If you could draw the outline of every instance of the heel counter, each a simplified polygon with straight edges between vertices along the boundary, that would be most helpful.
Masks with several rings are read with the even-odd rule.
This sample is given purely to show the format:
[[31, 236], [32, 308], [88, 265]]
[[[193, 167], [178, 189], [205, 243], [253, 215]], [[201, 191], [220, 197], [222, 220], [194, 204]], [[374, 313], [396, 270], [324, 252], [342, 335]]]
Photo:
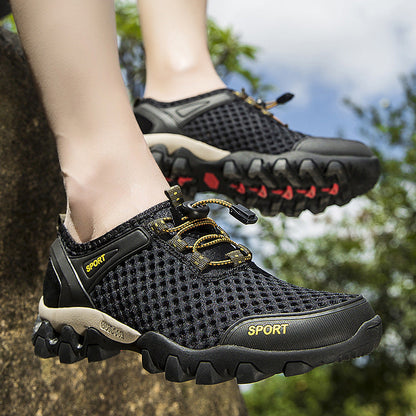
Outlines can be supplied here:
[[150, 120], [143, 115], [138, 112], [135, 112], [135, 117], [138, 124], [143, 134], [147, 134], [152, 133], [152, 132], [154, 125]]
[[142, 103], [138, 102], [134, 107], [134, 113], [139, 126], [144, 134], [163, 133], [181, 134], [180, 125], [181, 119], [176, 120], [175, 115], [175, 109], [168, 111], [170, 109], [157, 107], [147, 102]]
[[52, 264], [51, 259], [49, 259], [45, 276], [43, 287], [43, 296], [45, 305], [49, 307], [59, 307], [59, 299], [61, 291], [61, 284], [59, 279], [54, 269]]
[[[56, 293], [57, 285], [56, 287], [57, 281], [60, 287], [58, 296], [54, 298], [51, 296], [54, 302], [58, 301], [58, 307], [91, 307], [93, 304], [87, 292], [79, 279], [70, 259], [67, 254], [59, 236], [51, 246], [50, 255], [50, 260], [52, 272], [49, 274], [48, 281], [48, 288], [51, 293]], [[45, 306], [48, 306], [45, 301]]]

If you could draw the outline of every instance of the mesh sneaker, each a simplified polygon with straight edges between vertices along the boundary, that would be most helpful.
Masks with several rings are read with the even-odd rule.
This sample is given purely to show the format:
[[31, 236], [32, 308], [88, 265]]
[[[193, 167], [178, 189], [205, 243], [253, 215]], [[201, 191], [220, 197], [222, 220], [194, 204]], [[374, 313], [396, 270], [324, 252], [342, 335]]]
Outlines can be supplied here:
[[58, 228], [58, 237], [52, 245], [39, 312], [33, 335], [35, 354], [43, 358], [58, 356], [63, 363], [72, 363], [87, 357], [89, 361], [104, 360], [126, 349], [142, 353], [143, 367], [151, 373], [165, 372], [166, 379], [178, 382], [194, 379], [200, 384], [213, 384], [236, 378], [239, 383], [250, 383], [281, 372], [288, 376], [304, 373], [322, 364], [348, 359], [369, 353], [378, 345], [381, 334], [381, 320], [362, 296], [322, 292], [295, 286], [272, 276], [255, 265], [247, 248], [232, 241], [227, 234], [209, 217], [207, 203], [217, 203], [228, 207], [232, 215], [245, 223], [255, 223], [256, 216], [244, 207], [215, 199], [196, 202], [183, 202], [179, 187], [172, 187], [169, 193], [170, 199], [134, 217], [96, 240], [81, 244], [75, 243], [61, 222]]
[[273, 103], [256, 101], [242, 92], [222, 89], [190, 98], [167, 103], [149, 99], [137, 99], [134, 108], [135, 115], [156, 160], [170, 183], [180, 185], [186, 197], [192, 199], [197, 191], [217, 191], [250, 208], [258, 208], [263, 215], [273, 215], [282, 212], [290, 216], [297, 216], [306, 209], [314, 213], [320, 213], [331, 204], [344, 205], [354, 197], [365, 193], [375, 185], [379, 176], [379, 161], [364, 144], [356, 141], [312, 137], [289, 129], [267, 110], [289, 100], [293, 95], [285, 94]]

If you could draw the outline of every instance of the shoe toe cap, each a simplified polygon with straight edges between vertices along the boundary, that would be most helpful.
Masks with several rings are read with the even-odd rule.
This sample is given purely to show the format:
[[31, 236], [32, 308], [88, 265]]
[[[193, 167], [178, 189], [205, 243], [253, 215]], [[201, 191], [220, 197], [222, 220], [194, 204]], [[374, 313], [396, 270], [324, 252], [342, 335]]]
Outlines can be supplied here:
[[363, 143], [356, 141], [343, 139], [333, 138], [307, 137], [295, 145], [293, 150], [324, 155], [354, 156], [357, 157], [370, 157], [374, 156], [373, 152]]
[[227, 345], [236, 345], [254, 349], [273, 351], [292, 351], [319, 348], [343, 342], [354, 336], [363, 324], [375, 317], [375, 313], [367, 301], [361, 296], [353, 300], [320, 310], [301, 313], [251, 316], [244, 318], [237, 322], [228, 329], [222, 338], [221, 343]]

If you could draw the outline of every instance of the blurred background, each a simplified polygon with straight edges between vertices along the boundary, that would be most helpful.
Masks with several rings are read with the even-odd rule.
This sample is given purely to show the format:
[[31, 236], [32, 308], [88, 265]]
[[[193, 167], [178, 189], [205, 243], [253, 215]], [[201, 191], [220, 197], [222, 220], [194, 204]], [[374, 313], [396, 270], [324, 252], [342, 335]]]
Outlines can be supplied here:
[[[331, 207], [317, 217], [304, 212], [299, 218], [264, 218], [248, 231], [229, 222], [234, 238], [250, 243], [256, 261], [285, 280], [316, 289], [364, 294], [383, 319], [384, 334], [380, 347], [371, 356], [315, 369], [311, 373], [287, 379], [279, 375], [242, 389], [250, 416], [335, 416], [416, 416], [416, 143], [416, 7], [413, 0], [351, 0], [347, 2], [297, 0], [288, 2], [268, 0], [209, 0], [209, 45], [214, 63], [229, 87], [236, 89], [244, 88], [252, 95], [270, 100], [287, 91], [295, 93], [295, 99], [274, 113], [293, 129], [316, 135], [345, 137], [364, 141], [376, 151], [382, 161], [382, 178], [374, 190], [344, 207]], [[145, 78], [145, 58], [135, 4], [130, 1], [116, 1], [120, 65], [132, 99], [142, 94]], [[9, 15], [1, 24], [11, 30], [15, 30], [13, 20]]]
[[365, 294], [383, 319], [384, 335], [381, 345], [373, 355], [349, 362], [323, 367], [302, 376], [287, 379], [278, 375], [243, 391], [250, 416], [291, 415], [311, 416], [328, 415], [399, 416], [416, 415], [416, 287], [416, 24], [416, 9], [414, 1], [404, 0], [354, 0], [347, 2], [297, 0], [288, 2], [263, 0], [254, 2], [236, 0], [222, 1], [210, 0], [209, 13], [221, 30], [229, 28], [239, 42], [256, 48], [251, 59], [241, 59], [243, 67], [256, 77], [256, 82], [235, 73], [228, 75], [228, 85], [237, 89], [244, 85], [256, 95], [269, 99], [287, 90], [295, 93], [295, 99], [275, 113], [293, 129], [317, 135], [338, 136], [361, 140], [373, 147], [382, 160], [382, 180], [369, 195], [357, 199], [345, 207], [332, 207], [318, 217], [304, 212], [299, 219], [282, 218], [264, 219], [250, 237], [256, 259], [261, 258], [264, 266], [286, 280], [317, 289]]

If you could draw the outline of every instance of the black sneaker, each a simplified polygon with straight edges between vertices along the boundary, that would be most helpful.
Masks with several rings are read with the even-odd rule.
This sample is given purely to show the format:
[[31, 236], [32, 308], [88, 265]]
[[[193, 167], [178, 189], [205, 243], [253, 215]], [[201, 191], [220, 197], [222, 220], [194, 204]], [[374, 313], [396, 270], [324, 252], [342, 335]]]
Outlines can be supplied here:
[[349, 202], [352, 198], [365, 193], [375, 185], [380, 173], [378, 160], [367, 146], [357, 141], [311, 137], [291, 130], [268, 111], [273, 106], [285, 102], [294, 95], [285, 94], [273, 103], [265, 103], [253, 100], [245, 94], [227, 89], [220, 89], [191, 98], [167, 103], [149, 99], [137, 99], [134, 108], [135, 115], [156, 160], [170, 184], [180, 184], [186, 197], [192, 199], [197, 191], [213, 191], [226, 195], [250, 208], [258, 208], [263, 215], [274, 215], [280, 212], [290, 216], [298, 216], [304, 209], [318, 214], [331, 204], [343, 205]]
[[368, 354], [378, 345], [382, 330], [380, 318], [362, 296], [321, 292], [295, 286], [272, 276], [255, 265], [247, 248], [234, 242], [207, 216], [209, 203], [218, 203], [230, 208], [230, 213], [245, 223], [255, 222], [255, 215], [243, 207], [215, 199], [184, 204], [178, 186], [170, 190], [170, 201], [159, 204], [124, 223], [96, 240], [82, 244], [74, 242], [64, 226], [60, 223], [57, 240], [52, 245], [38, 317], [33, 336], [35, 354], [43, 358], [58, 356], [63, 363], [72, 363], [87, 357], [89, 361], [99, 361], [117, 354], [122, 350], [132, 350], [142, 354], [143, 367], [151, 373], [165, 372], [166, 379], [178, 382], [195, 379], [198, 384], [213, 384], [236, 378], [239, 383], [250, 383], [282, 372], [287, 376], [304, 373], [320, 365]]

